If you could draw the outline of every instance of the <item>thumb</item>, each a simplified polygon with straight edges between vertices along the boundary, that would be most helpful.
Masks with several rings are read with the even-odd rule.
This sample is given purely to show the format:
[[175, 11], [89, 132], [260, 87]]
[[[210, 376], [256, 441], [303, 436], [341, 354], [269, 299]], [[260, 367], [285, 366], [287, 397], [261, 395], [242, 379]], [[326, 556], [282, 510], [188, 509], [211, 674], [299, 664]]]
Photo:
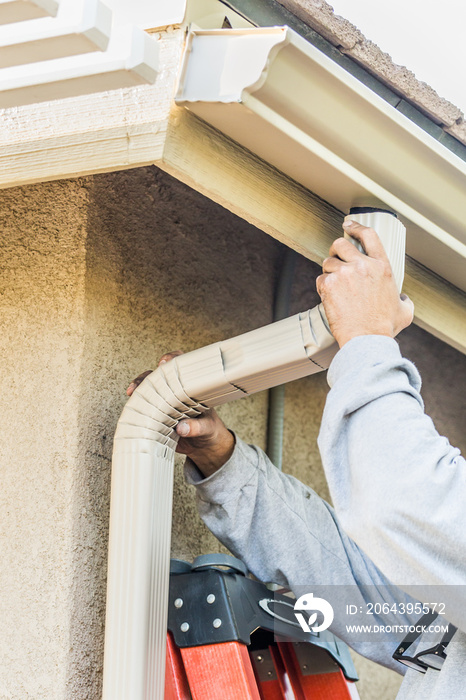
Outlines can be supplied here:
[[202, 416], [201, 417], [192, 419], [185, 419], [180, 421], [176, 427], [176, 431], [179, 436], [185, 438], [206, 437], [212, 432], [212, 422], [210, 418]]

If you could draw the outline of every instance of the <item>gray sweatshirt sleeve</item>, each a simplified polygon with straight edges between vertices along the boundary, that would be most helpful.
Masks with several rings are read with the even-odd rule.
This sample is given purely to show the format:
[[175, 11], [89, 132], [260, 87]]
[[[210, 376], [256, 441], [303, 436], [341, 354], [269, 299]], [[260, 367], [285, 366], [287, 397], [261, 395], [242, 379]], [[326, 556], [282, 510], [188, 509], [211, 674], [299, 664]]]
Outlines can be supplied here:
[[384, 336], [363, 336], [351, 340], [337, 354], [330, 368], [328, 378], [331, 389], [327, 399], [319, 437], [319, 446], [336, 513], [344, 530], [392, 582], [428, 602], [418, 586], [435, 586], [436, 597], [446, 603], [446, 616], [461, 629], [466, 630], [466, 463], [458, 450], [451, 446], [446, 438], [438, 434], [430, 418], [425, 415], [420, 392], [420, 377], [414, 365], [402, 357], [396, 341]]
[[[333, 509], [310, 489], [296, 479], [277, 470], [259, 448], [248, 445], [238, 438], [235, 449], [229, 461], [216, 473], [205, 479], [189, 459], [185, 465], [185, 475], [188, 482], [196, 486], [199, 513], [208, 527], [229, 550], [245, 562], [252, 573], [262, 581], [272, 581], [290, 587], [298, 596], [318, 586], [329, 593], [329, 586], [333, 587], [333, 594], [342, 596], [363, 609], [369, 601], [408, 602], [414, 600], [391, 585], [372, 563], [341, 529], [334, 515]], [[364, 639], [358, 642], [346, 629], [347, 619], [336, 615], [331, 630], [360, 653], [401, 673], [403, 668], [390, 658], [401, 635], [388, 633], [377, 643]], [[399, 615], [396, 619], [399, 624], [410, 624], [418, 615]], [[383, 616], [365, 617], [364, 622], [383, 623]]]

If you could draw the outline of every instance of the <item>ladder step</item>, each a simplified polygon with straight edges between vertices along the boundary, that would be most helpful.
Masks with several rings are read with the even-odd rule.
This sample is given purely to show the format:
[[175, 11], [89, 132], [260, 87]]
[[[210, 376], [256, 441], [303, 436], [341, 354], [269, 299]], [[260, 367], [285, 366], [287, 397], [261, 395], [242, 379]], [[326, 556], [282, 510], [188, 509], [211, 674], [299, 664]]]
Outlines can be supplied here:
[[186, 648], [180, 650], [193, 700], [256, 700], [261, 700], [254, 673], [246, 645], [238, 642], [227, 642], [218, 644]]

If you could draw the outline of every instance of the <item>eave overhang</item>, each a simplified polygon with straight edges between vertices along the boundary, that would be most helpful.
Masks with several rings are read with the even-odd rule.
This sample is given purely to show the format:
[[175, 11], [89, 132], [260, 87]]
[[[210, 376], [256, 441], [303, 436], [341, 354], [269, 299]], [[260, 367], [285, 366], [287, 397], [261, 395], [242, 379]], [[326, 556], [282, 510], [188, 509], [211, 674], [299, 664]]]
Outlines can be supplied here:
[[462, 290], [466, 290], [466, 230], [463, 217], [466, 201], [466, 163], [308, 42], [287, 27], [207, 30], [192, 29], [189, 33], [176, 103], [186, 108], [344, 213], [357, 204], [379, 204], [396, 210], [408, 228], [407, 254]]

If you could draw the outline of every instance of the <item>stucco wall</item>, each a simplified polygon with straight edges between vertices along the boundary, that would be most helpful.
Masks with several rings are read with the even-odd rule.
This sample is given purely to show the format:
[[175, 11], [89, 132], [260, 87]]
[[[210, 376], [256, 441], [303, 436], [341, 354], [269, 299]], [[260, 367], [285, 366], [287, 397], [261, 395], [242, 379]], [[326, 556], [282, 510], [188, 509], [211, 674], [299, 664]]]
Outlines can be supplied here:
[[0, 319], [1, 396], [0, 547], [1, 553], [0, 576], [0, 698], [65, 698], [71, 640], [71, 615], [74, 592], [78, 580], [73, 562], [75, 545], [72, 518], [75, 501], [75, 478], [79, 470], [78, 401], [80, 396], [84, 319], [87, 192], [80, 182], [59, 183], [0, 193], [1, 269]]
[[[100, 698], [104, 618], [109, 482], [112, 434], [124, 401], [126, 384], [143, 369], [153, 367], [161, 353], [174, 348], [189, 350], [270, 322], [274, 285], [283, 250], [280, 244], [153, 167], [1, 192], [3, 274], [2, 285], [2, 398], [5, 433], [0, 488], [2, 559], [1, 584], [0, 699], [75, 700]], [[465, 374], [465, 358], [416, 328], [404, 332], [401, 343], [423, 372], [427, 404], [442, 431], [461, 446], [464, 409], [461, 379]], [[328, 497], [315, 442], [327, 389], [323, 373], [286, 386], [285, 469], [312, 485], [323, 497]], [[193, 490], [181, 478], [180, 458], [176, 475], [172, 551], [175, 556], [188, 558], [220, 547], [200, 521], [195, 510]], [[264, 446], [267, 397], [262, 394], [221, 408], [222, 417], [247, 440]], [[361, 700], [395, 698], [398, 676], [358, 660]], [[292, 312], [314, 305], [316, 265], [300, 259], [293, 289]]]

